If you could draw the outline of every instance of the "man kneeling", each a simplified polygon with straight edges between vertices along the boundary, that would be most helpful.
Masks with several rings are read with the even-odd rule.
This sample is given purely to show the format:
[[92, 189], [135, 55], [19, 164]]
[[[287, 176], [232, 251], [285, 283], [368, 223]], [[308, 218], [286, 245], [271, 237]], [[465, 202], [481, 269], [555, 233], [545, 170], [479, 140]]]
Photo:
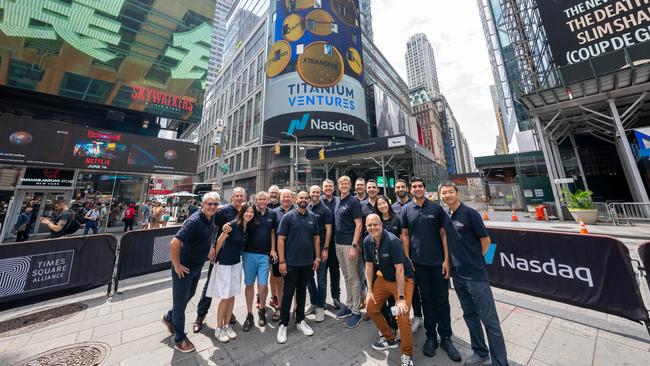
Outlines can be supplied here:
[[382, 222], [378, 215], [372, 214], [366, 218], [366, 228], [369, 234], [363, 241], [363, 251], [366, 264], [365, 269], [367, 284], [374, 284], [368, 290], [366, 301], [366, 308], [371, 319], [383, 335], [371, 346], [376, 350], [385, 350], [391, 348], [397, 348], [398, 344], [395, 333], [387, 323], [381, 312], [382, 306], [391, 295], [397, 300], [393, 312], [397, 317], [398, 329], [401, 337], [400, 348], [402, 366], [413, 366], [412, 356], [413, 340], [409, 314], [414, 286], [414, 271], [412, 265], [404, 254], [401, 241], [394, 234], [383, 230]]

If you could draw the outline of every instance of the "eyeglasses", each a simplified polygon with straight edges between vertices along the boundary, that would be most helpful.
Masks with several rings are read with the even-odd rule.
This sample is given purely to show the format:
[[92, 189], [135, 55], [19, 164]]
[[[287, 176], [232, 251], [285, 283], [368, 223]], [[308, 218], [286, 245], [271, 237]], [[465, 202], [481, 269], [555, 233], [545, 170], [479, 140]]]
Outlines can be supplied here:
[[205, 205], [207, 205], [209, 207], [215, 207], [219, 205], [219, 203], [217, 202], [206, 202]]

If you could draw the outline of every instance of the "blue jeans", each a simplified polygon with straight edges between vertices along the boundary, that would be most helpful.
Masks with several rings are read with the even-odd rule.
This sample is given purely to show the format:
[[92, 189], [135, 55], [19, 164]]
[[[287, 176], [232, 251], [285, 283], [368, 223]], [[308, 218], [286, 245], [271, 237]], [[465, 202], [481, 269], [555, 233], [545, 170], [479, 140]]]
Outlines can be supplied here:
[[328, 267], [326, 261], [321, 261], [318, 269], [316, 273], [317, 284], [313, 275], [309, 280], [308, 285], [308, 289], [310, 297], [310, 303], [315, 306], [319, 308], [324, 308], [326, 300], [327, 294], [327, 273]]
[[[465, 280], [454, 277], [453, 280], [456, 292], [463, 310], [463, 316], [470, 333], [471, 345], [473, 352], [482, 357], [490, 355], [493, 366], [504, 366], [508, 365], [506, 349], [504, 339], [490, 286], [487, 281], [473, 281]], [[489, 345], [489, 351], [486, 345], [482, 325], [486, 328]]]
[[174, 340], [177, 344], [186, 338], [186, 334], [184, 330], [185, 322], [185, 312], [187, 305], [195, 293], [201, 274], [202, 266], [198, 266], [190, 269], [190, 272], [180, 279], [172, 267], [172, 281], [173, 303], [173, 308], [166, 314], [165, 318], [173, 324], [175, 331]]
[[98, 233], [98, 221], [90, 221], [90, 220], [85, 223], [84, 234], [82, 235], [87, 235], [90, 230], [92, 230], [94, 235]]

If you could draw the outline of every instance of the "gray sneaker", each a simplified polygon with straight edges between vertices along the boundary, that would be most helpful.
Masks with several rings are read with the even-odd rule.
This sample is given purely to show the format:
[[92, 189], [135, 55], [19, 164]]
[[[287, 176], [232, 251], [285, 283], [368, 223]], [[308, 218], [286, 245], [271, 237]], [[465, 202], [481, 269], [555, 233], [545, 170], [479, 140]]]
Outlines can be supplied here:
[[490, 361], [490, 357], [488, 356], [482, 357], [476, 354], [477, 353], [473, 353], [467, 358], [466, 358], [462, 365], [465, 366], [480, 366], [486, 364], [486, 362]]

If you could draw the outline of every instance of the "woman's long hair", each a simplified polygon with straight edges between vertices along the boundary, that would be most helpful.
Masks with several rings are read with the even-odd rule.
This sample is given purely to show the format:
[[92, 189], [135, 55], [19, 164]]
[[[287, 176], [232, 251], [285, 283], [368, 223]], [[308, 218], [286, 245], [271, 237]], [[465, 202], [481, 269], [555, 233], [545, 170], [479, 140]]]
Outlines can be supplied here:
[[388, 207], [389, 219], [392, 220], [395, 215], [395, 213], [392, 208], [392, 207], [388, 198], [382, 195], [378, 195], [376, 203], [374, 209], [375, 213], [379, 216], [382, 221], [384, 220], [383, 213], [381, 213], [378, 207], [380, 199], [385, 201]]
[[247, 231], [250, 227], [250, 224], [253, 223], [256, 218], [257, 214], [256, 210], [254, 206], [248, 202], [244, 202], [241, 206], [236, 218], [236, 222], [239, 227], [243, 230], [244, 219], [244, 215], [249, 208], [253, 208], [253, 218], [249, 221], [249, 225], [247, 225]]

